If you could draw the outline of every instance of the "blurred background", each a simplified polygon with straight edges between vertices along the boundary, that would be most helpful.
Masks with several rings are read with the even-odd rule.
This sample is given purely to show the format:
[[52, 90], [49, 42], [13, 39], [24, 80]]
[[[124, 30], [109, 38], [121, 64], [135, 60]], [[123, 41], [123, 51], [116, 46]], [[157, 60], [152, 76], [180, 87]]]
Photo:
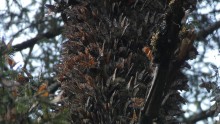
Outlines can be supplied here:
[[[31, 74], [33, 78], [32, 80], [40, 86], [45, 80], [48, 81], [48, 85], [56, 84], [54, 77], [56, 74], [56, 65], [61, 61], [61, 53], [62, 43], [66, 40], [62, 35], [62, 31], [63, 23], [59, 13], [50, 12], [47, 7], [44, 6], [47, 4], [54, 4], [54, 0], [1, 0], [0, 9], [0, 36], [6, 44], [12, 43], [12, 49], [10, 56], [14, 58], [14, 60], [17, 64], [13, 68], [13, 70], [20, 71], [24, 68]], [[220, 115], [218, 115], [220, 108], [219, 104], [220, 100], [219, 80], [220, 54], [220, 4], [218, 0], [198, 0], [197, 3], [196, 10], [190, 13], [187, 19], [187, 25], [195, 28], [197, 35], [197, 37], [194, 45], [197, 47], [199, 54], [195, 60], [189, 62], [192, 68], [183, 70], [187, 75], [189, 79], [190, 91], [180, 91], [182, 95], [188, 100], [188, 103], [182, 106], [183, 110], [187, 112], [183, 116], [179, 118], [182, 122], [202, 124], [211, 123], [218, 123]], [[57, 91], [60, 85], [56, 85], [56, 88], [52, 91]], [[35, 118], [33, 113], [31, 118]]]

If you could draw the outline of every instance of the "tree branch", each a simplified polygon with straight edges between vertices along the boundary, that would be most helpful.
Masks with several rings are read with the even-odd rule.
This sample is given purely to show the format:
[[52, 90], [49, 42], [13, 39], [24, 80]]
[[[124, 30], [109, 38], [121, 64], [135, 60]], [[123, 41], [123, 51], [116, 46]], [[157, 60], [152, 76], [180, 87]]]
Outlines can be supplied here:
[[218, 21], [216, 22], [203, 30], [202, 30], [197, 33], [197, 36], [196, 40], [201, 40], [205, 39], [208, 35], [214, 33], [212, 32], [220, 28], [220, 21]]
[[23, 42], [20, 44], [15, 45], [12, 47], [14, 51], [20, 51], [27, 48], [34, 46], [34, 44], [35, 44], [40, 40], [44, 38], [52, 38], [61, 34], [62, 32], [62, 27], [60, 27], [53, 31], [49, 31], [45, 33], [38, 35], [37, 36], [33, 38]]
[[186, 121], [187, 124], [194, 124], [199, 121], [203, 120], [214, 115], [215, 111], [216, 110], [212, 110], [208, 109], [207, 111], [203, 111], [197, 114], [195, 114], [188, 118]]

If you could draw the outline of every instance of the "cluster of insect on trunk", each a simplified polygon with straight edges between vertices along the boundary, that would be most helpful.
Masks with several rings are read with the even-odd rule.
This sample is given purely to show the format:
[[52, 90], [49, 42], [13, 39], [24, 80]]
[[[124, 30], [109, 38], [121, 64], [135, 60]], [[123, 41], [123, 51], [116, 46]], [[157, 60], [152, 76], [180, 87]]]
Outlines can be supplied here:
[[181, 67], [189, 57], [189, 52], [193, 50], [192, 44], [193, 40], [192, 29], [183, 30], [182, 21], [184, 17], [184, 11], [194, 6], [189, 2], [182, 0], [173, 0], [166, 2], [162, 2], [158, 0], [154, 1], [130, 0], [126, 1], [120, 0], [85, 0], [81, 1], [75, 0], [75, 2], [67, 2], [63, 1], [59, 2], [55, 5], [49, 6], [62, 13], [61, 14], [65, 24], [64, 35], [68, 40], [63, 43], [62, 56], [61, 63], [58, 65], [59, 71], [58, 79], [61, 83], [63, 89], [68, 100], [66, 105], [70, 108], [72, 123], [145, 123], [161, 122], [166, 123], [177, 121], [175, 117], [183, 113], [180, 109], [180, 105], [186, 101], [179, 94], [178, 90], [187, 90], [187, 79], [181, 71]]

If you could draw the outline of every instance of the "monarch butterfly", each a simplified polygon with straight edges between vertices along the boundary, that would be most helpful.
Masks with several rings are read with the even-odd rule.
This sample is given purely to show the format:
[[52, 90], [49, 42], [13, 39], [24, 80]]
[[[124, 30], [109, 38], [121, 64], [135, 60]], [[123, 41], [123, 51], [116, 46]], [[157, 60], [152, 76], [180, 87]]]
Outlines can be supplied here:
[[151, 49], [149, 47], [145, 46], [142, 50], [146, 55], [149, 60], [152, 61], [153, 59], [153, 57]]
[[39, 96], [44, 97], [48, 97], [49, 95], [49, 93], [47, 89], [48, 85], [48, 82], [44, 82], [46, 83], [42, 83], [39, 87], [37, 93]]
[[16, 80], [18, 82], [22, 84], [28, 82], [29, 80], [30, 79], [21, 74], [18, 74]]

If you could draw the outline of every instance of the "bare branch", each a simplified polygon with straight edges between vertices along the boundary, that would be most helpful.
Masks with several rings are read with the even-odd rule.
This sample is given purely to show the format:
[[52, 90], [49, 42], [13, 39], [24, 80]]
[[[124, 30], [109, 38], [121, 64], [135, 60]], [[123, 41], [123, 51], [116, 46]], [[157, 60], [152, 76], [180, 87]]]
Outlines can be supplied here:
[[201, 40], [205, 39], [208, 35], [214, 33], [212, 32], [220, 28], [220, 21], [218, 21], [216, 22], [203, 30], [202, 30], [199, 32], [198, 32], [196, 40]]
[[20, 51], [27, 48], [34, 46], [34, 44], [35, 44], [40, 40], [44, 38], [52, 38], [61, 34], [62, 32], [62, 27], [61, 27], [57, 29], [56, 29], [53, 31], [49, 31], [43, 34], [39, 35], [37, 35], [37, 36], [33, 38], [23, 42], [20, 44], [15, 45], [12, 47], [14, 51]]
[[194, 116], [188, 117], [190, 118], [186, 120], [186, 123], [189, 124], [194, 124], [199, 121], [206, 119], [209, 117], [213, 116], [215, 112], [215, 110], [212, 110], [212, 112], [209, 108], [207, 111], [204, 111], [197, 114], [192, 115]]

